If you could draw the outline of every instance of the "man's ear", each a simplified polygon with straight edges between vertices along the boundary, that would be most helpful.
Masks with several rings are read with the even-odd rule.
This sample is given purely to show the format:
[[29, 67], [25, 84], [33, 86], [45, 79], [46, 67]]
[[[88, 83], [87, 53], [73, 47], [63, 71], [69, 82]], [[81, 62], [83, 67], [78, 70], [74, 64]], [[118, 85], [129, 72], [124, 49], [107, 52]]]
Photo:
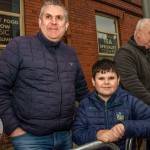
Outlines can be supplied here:
[[41, 19], [39, 17], [38, 22], [39, 24], [39, 28], [41, 28]]
[[140, 37], [141, 33], [141, 29], [137, 29], [136, 34], [138, 38]]
[[69, 26], [69, 22], [67, 20], [66, 25], [66, 32]]
[[92, 80], [91, 78], [93, 86], [95, 87], [95, 81], [93, 77], [92, 76]]

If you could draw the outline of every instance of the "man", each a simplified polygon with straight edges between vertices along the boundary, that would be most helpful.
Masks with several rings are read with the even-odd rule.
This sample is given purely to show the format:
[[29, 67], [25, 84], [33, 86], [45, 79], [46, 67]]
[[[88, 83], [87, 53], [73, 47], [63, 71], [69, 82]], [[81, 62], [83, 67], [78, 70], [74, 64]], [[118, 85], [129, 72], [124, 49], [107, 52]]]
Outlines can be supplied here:
[[140, 19], [137, 24], [134, 35], [128, 40], [127, 44], [126, 44], [119, 49], [116, 54], [114, 59], [118, 67], [120, 76], [121, 76], [121, 84], [123, 87], [125, 89], [132, 93], [132, 94], [140, 99], [149, 105], [150, 105], [150, 48], [150, 19]]
[[[67, 150], [71, 149], [72, 145], [70, 130], [73, 118], [75, 106], [75, 99], [82, 100], [88, 93], [88, 88], [78, 59], [73, 49], [60, 41], [68, 27], [68, 15], [67, 11], [62, 3], [53, 1], [47, 1], [41, 9], [39, 17], [39, 25], [40, 31], [34, 36], [28, 36], [16, 37], [8, 44], [1, 57], [0, 62], [0, 115], [3, 122], [6, 134], [10, 135], [12, 138], [12, 142], [16, 150], [31, 150], [35, 149], [48, 150]], [[12, 91], [12, 95], [10, 95], [10, 88]]]

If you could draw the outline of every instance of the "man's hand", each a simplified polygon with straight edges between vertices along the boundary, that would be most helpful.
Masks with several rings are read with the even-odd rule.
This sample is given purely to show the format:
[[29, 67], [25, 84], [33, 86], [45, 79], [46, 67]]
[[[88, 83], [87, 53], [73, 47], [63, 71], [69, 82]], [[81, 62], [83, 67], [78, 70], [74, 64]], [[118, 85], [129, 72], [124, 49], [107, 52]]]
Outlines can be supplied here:
[[26, 133], [25, 131], [18, 127], [18, 128], [15, 129], [10, 135], [10, 137], [14, 137], [22, 135]]

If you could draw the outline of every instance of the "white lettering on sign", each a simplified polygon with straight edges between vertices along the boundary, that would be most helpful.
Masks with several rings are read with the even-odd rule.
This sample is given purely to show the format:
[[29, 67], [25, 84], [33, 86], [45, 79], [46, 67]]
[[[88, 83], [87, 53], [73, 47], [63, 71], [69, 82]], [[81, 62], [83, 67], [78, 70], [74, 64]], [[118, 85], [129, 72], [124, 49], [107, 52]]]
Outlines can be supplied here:
[[11, 19], [13, 20], [8, 19], [4, 19], [4, 23], [15, 24], [15, 25], [19, 24], [18, 21]]
[[0, 33], [1, 37], [3, 35], [10, 35], [9, 32], [9, 30], [6, 30], [0, 29]]
[[0, 42], [8, 42], [12, 40], [12, 38], [4, 38], [0, 37]]
[[2, 24], [0, 24], [0, 28], [6, 29], [10, 29], [10, 25]]

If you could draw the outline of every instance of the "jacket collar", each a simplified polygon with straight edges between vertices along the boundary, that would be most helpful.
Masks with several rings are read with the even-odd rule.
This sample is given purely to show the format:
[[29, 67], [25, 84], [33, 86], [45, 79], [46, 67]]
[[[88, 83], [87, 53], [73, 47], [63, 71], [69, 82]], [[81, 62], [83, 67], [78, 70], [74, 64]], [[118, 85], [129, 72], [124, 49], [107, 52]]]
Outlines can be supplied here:
[[137, 45], [136, 41], [134, 40], [134, 36], [132, 36], [128, 41], [129, 44], [133, 45], [139, 50], [141, 50], [146, 56], [146, 54], [150, 54], [150, 49], [147, 49], [143, 46], [141, 46]]
[[122, 105], [124, 102], [122, 98], [124, 98], [125, 95], [127, 95], [127, 92], [126, 92], [119, 87], [113, 95], [109, 98], [107, 102], [106, 102], [99, 97], [97, 91], [94, 90], [91, 95], [90, 98], [91, 99], [100, 103], [102, 103], [100, 104], [104, 107], [111, 108], [109, 107], [114, 107], [120, 105]]
[[53, 42], [45, 38], [41, 31], [40, 30], [37, 34], [38, 37], [42, 44], [44, 44], [47, 48], [54, 47], [59, 47], [61, 42], [60, 41], [56, 42]]

